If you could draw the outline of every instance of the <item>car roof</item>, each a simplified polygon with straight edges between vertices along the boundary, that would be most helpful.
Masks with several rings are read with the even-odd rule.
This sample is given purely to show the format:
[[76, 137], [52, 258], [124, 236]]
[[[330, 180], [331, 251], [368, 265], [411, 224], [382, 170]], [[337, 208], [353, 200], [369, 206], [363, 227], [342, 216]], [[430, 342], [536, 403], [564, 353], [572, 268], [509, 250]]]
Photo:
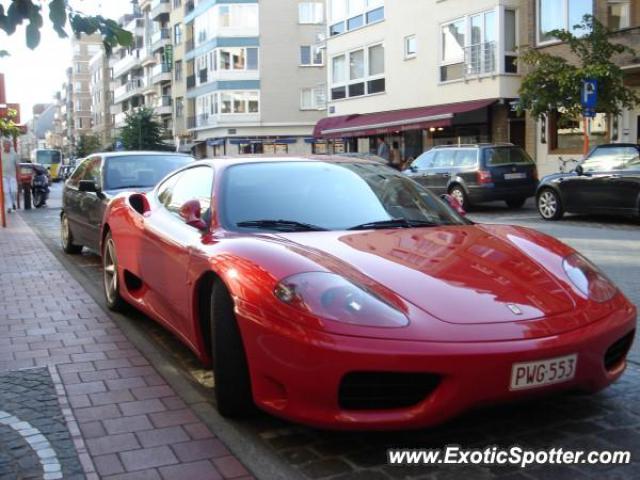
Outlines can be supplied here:
[[380, 162], [366, 158], [356, 157], [349, 157], [337, 155], [267, 155], [260, 154], [258, 155], [250, 155], [228, 156], [217, 157], [214, 159], [203, 159], [196, 161], [199, 163], [225, 167], [241, 164], [258, 163], [310, 162], [311, 163], [315, 162], [334, 163], [362, 163], [376, 165], [380, 165]]
[[188, 157], [192, 157], [191, 155], [183, 153], [168, 151], [118, 151], [116, 152], [97, 152], [90, 155], [86, 158], [94, 156], [112, 157], [129, 156], [173, 156]]

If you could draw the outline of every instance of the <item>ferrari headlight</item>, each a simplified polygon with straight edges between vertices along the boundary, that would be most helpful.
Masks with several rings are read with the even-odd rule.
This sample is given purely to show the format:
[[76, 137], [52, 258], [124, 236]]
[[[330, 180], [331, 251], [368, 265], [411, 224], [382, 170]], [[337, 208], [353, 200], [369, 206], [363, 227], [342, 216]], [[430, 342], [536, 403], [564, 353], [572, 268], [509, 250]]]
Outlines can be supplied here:
[[599, 269], [583, 256], [577, 253], [574, 253], [564, 259], [563, 264], [564, 269], [567, 275], [576, 288], [588, 298], [596, 302], [601, 303], [605, 302], [613, 298], [617, 292], [617, 288]]
[[327, 320], [369, 327], [403, 327], [409, 324], [408, 317], [397, 308], [374, 293], [363, 287], [357, 285], [336, 274], [325, 272], [310, 272], [293, 275], [282, 280], [274, 288], [274, 295], [284, 303]]

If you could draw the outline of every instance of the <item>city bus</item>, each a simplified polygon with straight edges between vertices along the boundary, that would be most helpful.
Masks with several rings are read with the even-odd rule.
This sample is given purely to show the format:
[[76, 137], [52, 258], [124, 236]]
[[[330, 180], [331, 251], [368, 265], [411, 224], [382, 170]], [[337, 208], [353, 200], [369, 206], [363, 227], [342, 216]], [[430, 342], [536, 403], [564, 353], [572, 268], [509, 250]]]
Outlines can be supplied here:
[[60, 150], [50, 149], [33, 149], [31, 156], [32, 163], [36, 163], [45, 166], [49, 171], [52, 180], [60, 180], [59, 173], [62, 163], [62, 154]]

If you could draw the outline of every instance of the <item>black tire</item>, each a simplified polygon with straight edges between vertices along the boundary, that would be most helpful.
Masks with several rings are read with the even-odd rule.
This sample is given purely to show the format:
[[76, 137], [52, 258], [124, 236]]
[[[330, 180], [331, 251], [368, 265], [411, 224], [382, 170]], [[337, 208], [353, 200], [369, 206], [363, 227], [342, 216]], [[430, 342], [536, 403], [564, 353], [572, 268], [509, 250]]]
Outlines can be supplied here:
[[63, 251], [68, 254], [79, 254], [82, 250], [83, 246], [74, 243], [73, 235], [69, 224], [68, 219], [64, 212], [61, 217], [61, 243]]
[[31, 189], [27, 187], [23, 189], [24, 210], [30, 210], [32, 207], [32, 202]]
[[217, 280], [213, 286], [211, 296], [211, 329], [213, 368], [217, 409], [222, 416], [230, 418], [242, 418], [252, 415], [256, 411], [251, 388], [249, 369], [244, 347], [234, 311], [233, 300], [223, 283]]
[[125, 310], [127, 304], [120, 294], [120, 283], [119, 279], [117, 257], [114, 243], [110, 232], [108, 232], [103, 242], [102, 256], [103, 270], [103, 289], [105, 296], [105, 300], [108, 308], [113, 311], [120, 312]]
[[544, 220], [553, 221], [561, 219], [564, 214], [564, 208], [559, 194], [551, 188], [542, 188], [536, 197], [536, 204], [539, 214]]
[[510, 199], [505, 201], [505, 202], [510, 209], [518, 209], [522, 208], [525, 203], [527, 199], [525, 198], [516, 198], [514, 199]]
[[34, 191], [33, 194], [33, 204], [35, 208], [41, 208], [45, 203], [45, 195], [40, 191]]
[[466, 210], [469, 208], [470, 204], [468, 197], [462, 186], [456, 184], [450, 187], [448, 193], [452, 196], [458, 200], [464, 210]]

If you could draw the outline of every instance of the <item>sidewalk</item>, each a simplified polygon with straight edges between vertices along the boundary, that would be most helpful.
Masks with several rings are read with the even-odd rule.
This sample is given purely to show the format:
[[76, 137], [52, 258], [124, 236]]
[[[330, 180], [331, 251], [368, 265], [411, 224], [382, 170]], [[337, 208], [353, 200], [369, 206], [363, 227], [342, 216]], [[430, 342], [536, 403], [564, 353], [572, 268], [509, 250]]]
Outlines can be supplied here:
[[195, 415], [106, 314], [63, 267], [19, 216], [11, 215], [8, 229], [0, 229], [0, 480], [17, 478], [72, 479], [90, 478], [152, 480], [159, 479], [249, 479], [249, 473], [224, 445]]

